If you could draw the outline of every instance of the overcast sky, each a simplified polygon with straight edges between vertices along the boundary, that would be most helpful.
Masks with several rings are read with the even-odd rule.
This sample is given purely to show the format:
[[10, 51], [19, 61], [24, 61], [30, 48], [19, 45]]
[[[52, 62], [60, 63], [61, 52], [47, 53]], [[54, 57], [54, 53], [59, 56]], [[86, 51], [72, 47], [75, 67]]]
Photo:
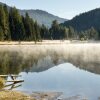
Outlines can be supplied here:
[[0, 2], [2, 2], [8, 4], [10, 6], [15, 6], [20, 9], [39, 9], [44, 10], [48, 12], [58, 16], [64, 18], [70, 19], [76, 15], [81, 13], [84, 12], [97, 8], [99, 8], [100, 6], [100, 0], [0, 0]]

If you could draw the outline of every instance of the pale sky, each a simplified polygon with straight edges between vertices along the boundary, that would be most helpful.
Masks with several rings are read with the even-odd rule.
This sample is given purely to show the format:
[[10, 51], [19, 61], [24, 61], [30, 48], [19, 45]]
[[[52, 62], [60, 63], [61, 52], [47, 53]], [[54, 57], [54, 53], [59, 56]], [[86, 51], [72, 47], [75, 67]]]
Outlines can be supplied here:
[[50, 13], [58, 16], [63, 18], [70, 19], [77, 15], [78, 14], [88, 11], [93, 9], [98, 8], [100, 7], [100, 0], [0, 0], [0, 2], [2, 2], [8, 4], [10, 6], [15, 6], [20, 9], [37, 9], [44, 10]]

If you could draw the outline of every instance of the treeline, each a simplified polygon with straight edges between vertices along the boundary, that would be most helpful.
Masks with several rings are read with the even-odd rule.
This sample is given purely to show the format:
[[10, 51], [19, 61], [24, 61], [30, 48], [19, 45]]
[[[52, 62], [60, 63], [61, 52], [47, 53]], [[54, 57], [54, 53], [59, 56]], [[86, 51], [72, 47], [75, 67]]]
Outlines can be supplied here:
[[40, 25], [35, 21], [31, 18], [29, 16], [27, 12], [25, 16], [21, 16], [19, 13], [19, 12], [15, 7], [11, 8], [8, 10], [7, 6], [5, 4], [4, 6], [0, 5], [0, 41], [6, 41], [4, 40], [11, 41], [36, 41], [34, 42], [41, 41], [46, 39], [53, 40], [57, 40], [74, 39], [80, 39], [84, 40], [89, 39], [99, 39], [100, 35], [99, 32], [100, 34], [100, 32], [96, 30], [92, 27], [89, 29], [85, 31], [81, 31], [79, 32], [75, 30], [72, 26], [63, 26], [58, 23], [57, 20], [55, 20], [53, 21], [50, 29], [49, 29], [44, 25]]
[[53, 40], [54, 38], [54, 40], [63, 39], [68, 39], [69, 36], [70, 38], [73, 33], [72, 34], [71, 26], [69, 29], [65, 27], [61, 27], [57, 21], [55, 19], [52, 23], [52, 25], [50, 29], [49, 29], [44, 25], [41, 26], [35, 21], [31, 18], [29, 16], [27, 12], [25, 16], [21, 16], [18, 11], [15, 7], [11, 8], [8, 10], [7, 6], [5, 4], [4, 6], [0, 5], [0, 40], [3, 41], [7, 40], [16, 41], [41, 41], [45, 39]]
[[82, 13], [76, 16], [72, 19], [64, 22], [63, 24], [62, 22], [62, 25], [67, 26], [71, 26], [75, 28], [75, 29], [79, 31], [84, 30], [91, 29], [89, 28], [93, 27], [97, 30], [100, 30], [100, 22], [99, 24], [100, 20], [100, 8], [99, 8], [86, 12]]
[[15, 7], [11, 8], [8, 10], [7, 6], [5, 4], [4, 6], [0, 5], [0, 40], [2, 41], [6, 40], [21, 41], [19, 40], [24, 41], [40, 41], [43, 39], [41, 38], [43, 34], [44, 34], [49, 30], [43, 25], [41, 26], [35, 21], [31, 18], [29, 16], [27, 12], [25, 16], [21, 16], [18, 11]]
[[60, 25], [67, 27], [72, 26], [76, 31], [77, 29], [77, 32], [80, 39], [81, 37], [85, 39], [87, 38], [88, 39], [99, 39], [100, 41], [100, 8], [99, 8], [86, 12], [74, 17], [73, 19], [66, 21]]
[[74, 40], [72, 39], [81, 40], [99, 40], [100, 38], [100, 34], [99, 30], [97, 30], [93, 27], [90, 28], [86, 30], [82, 31], [77, 31], [74, 27], [70, 26], [67, 26], [67, 27], [60, 25], [56, 20], [54, 21], [53, 21], [52, 25], [49, 31], [51, 33], [51, 37], [54, 39], [62, 39], [60, 40], [64, 39], [63, 40], [67, 39]]

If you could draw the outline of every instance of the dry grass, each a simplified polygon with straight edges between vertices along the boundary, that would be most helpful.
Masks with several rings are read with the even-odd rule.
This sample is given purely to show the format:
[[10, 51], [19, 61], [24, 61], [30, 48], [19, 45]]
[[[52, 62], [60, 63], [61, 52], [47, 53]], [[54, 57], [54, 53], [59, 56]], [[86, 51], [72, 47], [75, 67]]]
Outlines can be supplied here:
[[0, 91], [0, 100], [36, 100], [32, 98], [31, 97], [20, 92], [12, 91], [4, 90], [6, 91]]
[[4, 86], [4, 82], [5, 83], [4, 79], [0, 77], [0, 88], [1, 90]]

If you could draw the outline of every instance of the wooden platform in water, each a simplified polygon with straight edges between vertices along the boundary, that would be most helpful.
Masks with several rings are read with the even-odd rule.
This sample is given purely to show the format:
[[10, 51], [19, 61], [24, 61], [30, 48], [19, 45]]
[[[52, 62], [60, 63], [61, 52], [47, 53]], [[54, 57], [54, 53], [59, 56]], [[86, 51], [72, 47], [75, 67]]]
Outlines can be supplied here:
[[5, 81], [8, 82], [14, 82], [15, 83], [24, 82], [24, 80], [12, 80], [10, 81]]
[[21, 75], [0, 75], [0, 77], [9, 77], [7, 76], [16, 77], [21, 77]]

